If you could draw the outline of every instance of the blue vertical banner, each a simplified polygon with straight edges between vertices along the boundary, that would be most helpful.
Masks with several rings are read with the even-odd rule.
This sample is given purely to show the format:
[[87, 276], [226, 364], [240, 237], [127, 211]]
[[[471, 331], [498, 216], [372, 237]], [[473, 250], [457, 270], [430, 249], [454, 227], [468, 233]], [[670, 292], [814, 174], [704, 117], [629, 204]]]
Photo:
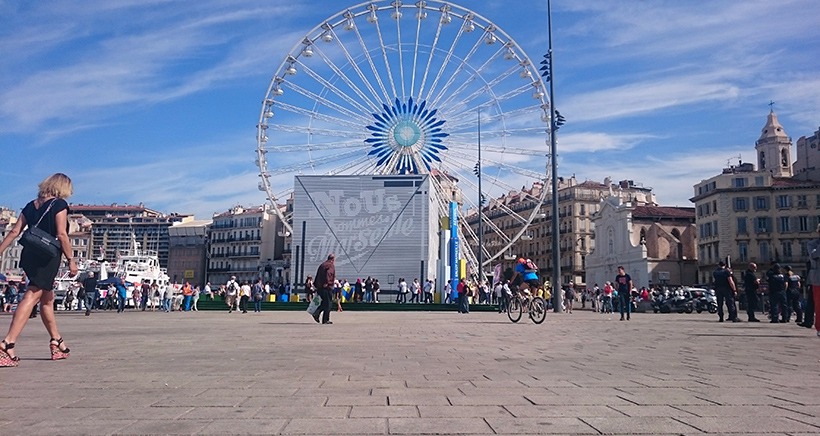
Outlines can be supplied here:
[[458, 227], [458, 203], [451, 200], [449, 209], [450, 231], [450, 239], [449, 243], [450, 247], [449, 254], [450, 279], [452, 280], [452, 287], [454, 292], [459, 280], [459, 261], [460, 255], [459, 250]]

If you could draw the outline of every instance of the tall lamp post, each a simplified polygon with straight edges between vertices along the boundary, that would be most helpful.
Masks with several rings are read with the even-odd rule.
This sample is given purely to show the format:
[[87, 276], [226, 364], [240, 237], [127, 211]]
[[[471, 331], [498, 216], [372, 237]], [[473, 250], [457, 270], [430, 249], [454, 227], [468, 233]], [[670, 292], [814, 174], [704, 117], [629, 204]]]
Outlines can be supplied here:
[[478, 121], [478, 125], [477, 154], [478, 160], [475, 167], [475, 171], [478, 181], [478, 259], [479, 287], [483, 282], [484, 278], [483, 265], [483, 219], [482, 221], [483, 198], [481, 170], [481, 140], [480, 117], [480, 107], [477, 111]]
[[564, 124], [565, 120], [555, 108], [554, 82], [551, 13], [551, 1], [547, 0], [548, 24], [548, 53], [544, 56], [545, 60], [541, 62], [543, 66], [541, 67], [542, 75], [549, 84], [550, 112], [550, 149], [551, 171], [551, 196], [552, 206], [551, 210], [552, 216], [551, 224], [552, 228], [552, 285], [553, 291], [552, 293], [554, 312], [562, 312], [561, 274], [559, 241], [560, 237], [558, 206], [558, 187], [556, 141], [556, 132], [560, 126]]

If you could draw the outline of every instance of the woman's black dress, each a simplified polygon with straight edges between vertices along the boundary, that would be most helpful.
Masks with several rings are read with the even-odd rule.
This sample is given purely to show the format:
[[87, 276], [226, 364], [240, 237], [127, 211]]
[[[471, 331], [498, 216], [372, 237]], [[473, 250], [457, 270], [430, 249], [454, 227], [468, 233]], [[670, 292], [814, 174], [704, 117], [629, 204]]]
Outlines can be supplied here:
[[[51, 258], [44, 258], [36, 252], [24, 247], [22, 251], [20, 264], [29, 281], [29, 285], [45, 290], [51, 291], [62, 259], [62, 255]], [[60, 211], [69, 209], [67, 202], [63, 199], [57, 198], [44, 217], [43, 214], [48, 207], [51, 200], [44, 202], [39, 209], [35, 207], [34, 201], [27, 203], [22, 212], [26, 220], [27, 225], [34, 226], [38, 221], [43, 216], [38, 227], [56, 237], [56, 216]]]

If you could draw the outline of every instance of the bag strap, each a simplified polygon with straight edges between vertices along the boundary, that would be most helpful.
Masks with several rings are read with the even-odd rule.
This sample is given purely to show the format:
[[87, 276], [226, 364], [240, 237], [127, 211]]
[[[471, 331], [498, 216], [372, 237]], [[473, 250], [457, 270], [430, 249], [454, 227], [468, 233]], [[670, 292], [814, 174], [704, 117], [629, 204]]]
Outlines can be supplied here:
[[39, 227], [40, 222], [41, 222], [44, 217], [50, 210], [53, 205], [53, 204], [56, 199], [57, 198], [55, 198], [51, 200], [48, 206], [41, 216], [40, 217], [35, 225], [35, 227]]

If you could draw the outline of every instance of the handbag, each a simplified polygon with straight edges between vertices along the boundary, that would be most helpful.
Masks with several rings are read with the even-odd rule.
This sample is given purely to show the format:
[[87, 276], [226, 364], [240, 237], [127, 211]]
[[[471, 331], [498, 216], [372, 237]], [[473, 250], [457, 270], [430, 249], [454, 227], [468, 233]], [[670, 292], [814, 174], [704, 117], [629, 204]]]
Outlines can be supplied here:
[[22, 235], [20, 241], [21, 245], [35, 251], [42, 257], [53, 258], [61, 255], [61, 244], [54, 236], [38, 227], [43, 218], [50, 210], [55, 200], [52, 200], [47, 208], [40, 218], [34, 226], [29, 225], [27, 229]]

